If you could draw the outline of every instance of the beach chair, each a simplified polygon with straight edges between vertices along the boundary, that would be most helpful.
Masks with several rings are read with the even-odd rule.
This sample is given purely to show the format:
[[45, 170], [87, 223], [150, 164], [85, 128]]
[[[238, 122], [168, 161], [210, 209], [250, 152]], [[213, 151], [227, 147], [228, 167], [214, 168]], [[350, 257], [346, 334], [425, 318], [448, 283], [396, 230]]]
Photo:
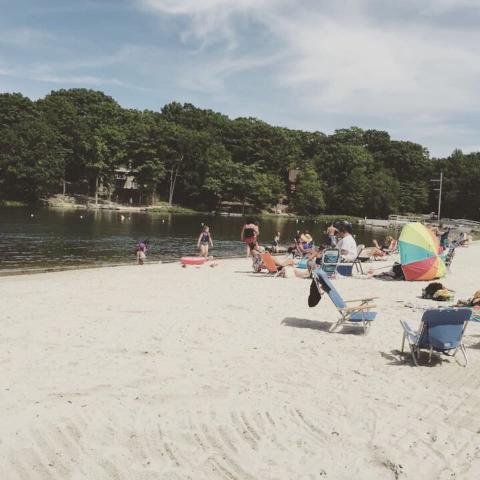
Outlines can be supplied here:
[[444, 260], [445, 265], [449, 272], [454, 257], [456, 248], [459, 244], [460, 243], [456, 241], [452, 241], [447, 251], [442, 255], [442, 259]]
[[266, 252], [261, 254], [261, 257], [263, 265], [268, 271], [268, 275], [278, 276], [283, 269], [283, 267], [279, 266], [277, 266], [273, 259], [272, 255], [268, 252]]
[[[418, 366], [418, 361], [420, 350], [429, 350], [429, 361], [431, 362], [433, 351], [447, 355], [453, 356], [460, 365], [466, 367], [468, 363], [467, 355], [462, 340], [469, 319], [470, 319], [472, 312], [469, 308], [449, 308], [447, 309], [431, 309], [424, 312], [418, 331], [414, 331], [406, 321], [399, 320], [403, 328], [402, 353], [404, 350], [405, 340], [407, 340], [410, 347], [411, 354], [415, 365]], [[460, 363], [456, 357], [459, 350], [462, 352], [464, 359], [464, 364]]]
[[334, 276], [337, 271], [337, 267], [340, 261], [340, 250], [332, 248], [328, 248], [324, 250], [321, 261], [321, 269], [330, 277]]
[[353, 266], [355, 266], [357, 272], [364, 274], [362, 263], [363, 262], [369, 259], [368, 257], [362, 257], [362, 255], [365, 250], [365, 246], [364, 244], [360, 244], [358, 245], [357, 246], [357, 256], [353, 262]]
[[[377, 307], [371, 301], [379, 297], [372, 297], [345, 301], [335, 288], [331, 280], [326, 273], [320, 268], [315, 270], [313, 277], [319, 291], [325, 291], [336, 307], [341, 317], [338, 321], [333, 324], [329, 331], [334, 332], [346, 323], [361, 325], [365, 335], [368, 333], [371, 322], [376, 318], [377, 313], [370, 310]], [[346, 304], [352, 304], [356, 302], [356, 305], [349, 306]]]

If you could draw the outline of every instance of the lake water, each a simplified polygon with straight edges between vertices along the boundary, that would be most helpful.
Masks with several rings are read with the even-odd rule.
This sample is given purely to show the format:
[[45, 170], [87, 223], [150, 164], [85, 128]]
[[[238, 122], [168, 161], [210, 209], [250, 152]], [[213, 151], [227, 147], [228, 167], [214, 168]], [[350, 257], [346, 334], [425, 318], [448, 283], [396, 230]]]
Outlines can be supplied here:
[[[175, 260], [184, 255], [197, 254], [196, 243], [203, 222], [210, 226], [214, 244], [211, 254], [217, 257], [240, 256], [245, 253], [245, 246], [240, 240], [240, 231], [245, 219], [239, 217], [146, 213], [123, 213], [127, 218], [122, 222], [120, 212], [108, 211], [91, 211], [48, 209], [0, 208], [0, 269], [36, 268], [127, 263], [135, 261], [134, 248], [138, 241], [149, 239], [148, 262]], [[276, 231], [281, 232], [281, 245], [290, 245], [297, 229], [308, 229], [318, 244], [324, 241], [325, 224], [310, 222], [281, 217], [261, 217], [260, 221], [260, 244], [270, 245]], [[355, 226], [354, 231], [358, 243], [371, 244], [372, 231]], [[381, 238], [386, 231], [376, 232], [376, 238]]]

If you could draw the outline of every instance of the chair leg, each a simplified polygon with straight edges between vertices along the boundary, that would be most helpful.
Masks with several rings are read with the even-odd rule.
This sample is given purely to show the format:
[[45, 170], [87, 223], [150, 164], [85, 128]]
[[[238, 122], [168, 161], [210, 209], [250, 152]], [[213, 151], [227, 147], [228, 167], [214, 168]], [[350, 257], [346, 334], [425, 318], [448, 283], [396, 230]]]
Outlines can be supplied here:
[[336, 330], [340, 328], [342, 324], [347, 320], [343, 317], [340, 319], [331, 326], [329, 330], [330, 333], [334, 333]]
[[364, 332], [365, 337], [368, 333], [370, 328], [370, 322], [368, 321], [365, 321], [363, 322]]
[[434, 348], [430, 347], [429, 354], [429, 362], [431, 365], [432, 359], [433, 349]]
[[410, 345], [411, 353], [415, 366], [418, 366], [418, 362], [415, 354], [419, 355], [418, 354], [418, 348], [417, 350], [415, 346]]
[[401, 351], [403, 354], [404, 350], [404, 347], [406, 336], [404, 331], [402, 341]]
[[332, 325], [329, 329], [330, 334], [331, 333], [334, 333], [340, 325], [341, 323], [341, 321], [338, 321], [333, 324]]
[[464, 363], [459, 362], [459, 361], [456, 356], [456, 353], [458, 353], [458, 349], [454, 356], [455, 359], [458, 364], [464, 367], [466, 367], [468, 364], [468, 359], [467, 355], [466, 350], [463, 344], [461, 344], [459, 348], [464, 358]]

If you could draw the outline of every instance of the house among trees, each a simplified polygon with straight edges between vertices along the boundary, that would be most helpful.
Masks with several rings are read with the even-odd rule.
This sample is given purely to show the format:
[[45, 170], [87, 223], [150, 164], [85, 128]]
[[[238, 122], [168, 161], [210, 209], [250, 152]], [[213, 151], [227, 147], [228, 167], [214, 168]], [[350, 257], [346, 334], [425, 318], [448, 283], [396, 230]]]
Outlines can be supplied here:
[[299, 169], [290, 169], [288, 172], [289, 191], [291, 193], [295, 192], [297, 184], [300, 171]]
[[121, 166], [115, 169], [114, 200], [119, 203], [124, 203], [137, 204], [141, 203], [141, 194], [137, 180], [137, 172], [133, 169], [130, 161], [128, 166]]

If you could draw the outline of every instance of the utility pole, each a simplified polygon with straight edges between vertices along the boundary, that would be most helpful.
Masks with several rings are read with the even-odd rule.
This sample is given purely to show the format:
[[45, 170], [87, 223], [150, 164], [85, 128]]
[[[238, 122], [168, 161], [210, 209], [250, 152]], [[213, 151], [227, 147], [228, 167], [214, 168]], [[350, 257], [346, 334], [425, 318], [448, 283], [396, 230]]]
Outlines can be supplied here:
[[443, 179], [443, 170], [442, 172], [441, 170], [439, 179], [431, 179], [432, 182], [438, 182], [439, 186], [439, 188], [433, 190], [439, 192], [438, 204], [437, 217], [437, 222], [440, 223], [441, 215], [441, 205], [442, 199]]

